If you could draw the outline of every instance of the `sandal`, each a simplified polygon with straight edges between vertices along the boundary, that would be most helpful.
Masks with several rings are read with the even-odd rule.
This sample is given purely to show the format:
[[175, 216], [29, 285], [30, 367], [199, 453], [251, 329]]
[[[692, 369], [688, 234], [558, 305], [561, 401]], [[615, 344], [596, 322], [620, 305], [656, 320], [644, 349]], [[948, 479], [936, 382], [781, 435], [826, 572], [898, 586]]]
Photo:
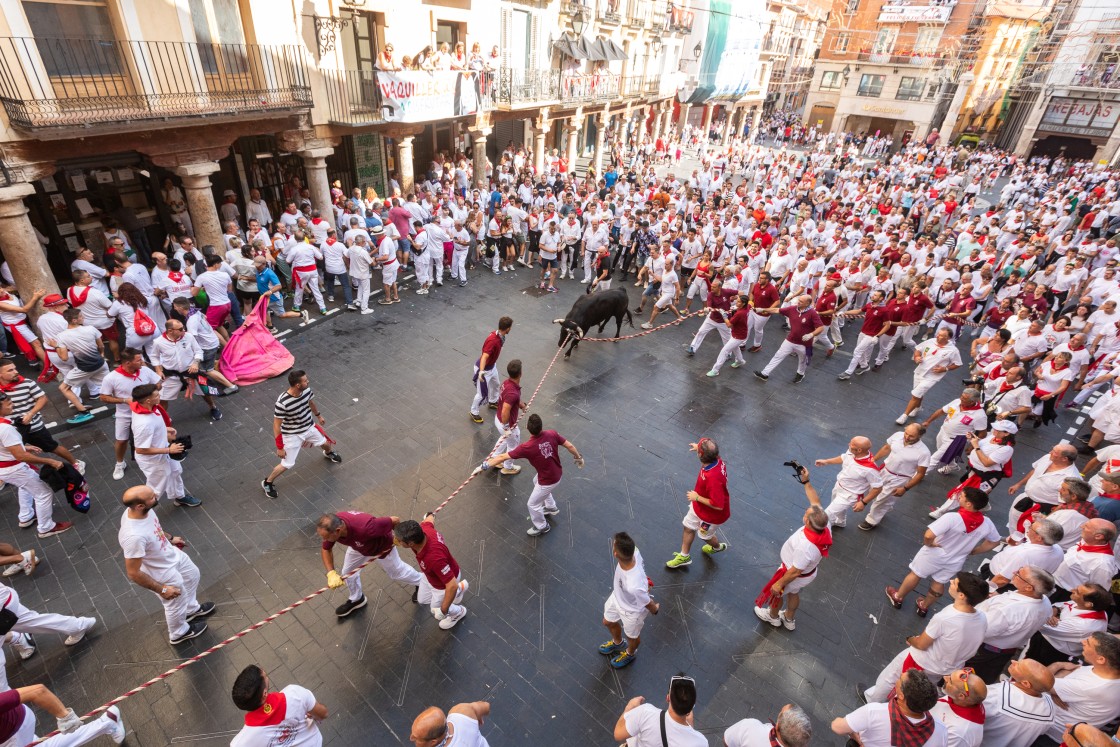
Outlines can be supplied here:
[[928, 615], [928, 607], [924, 603], [924, 599], [919, 599], [916, 603], [916, 612], [919, 617], [924, 618]]
[[901, 601], [897, 599], [897, 589], [889, 586], [884, 590], [890, 603], [894, 609], [901, 609], [902, 605]]

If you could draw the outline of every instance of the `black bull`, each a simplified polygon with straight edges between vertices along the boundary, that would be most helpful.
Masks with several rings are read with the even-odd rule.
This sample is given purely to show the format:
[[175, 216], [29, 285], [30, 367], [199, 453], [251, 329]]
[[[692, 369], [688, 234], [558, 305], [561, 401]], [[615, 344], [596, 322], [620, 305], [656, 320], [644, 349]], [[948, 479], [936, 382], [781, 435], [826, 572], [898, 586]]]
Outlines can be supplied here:
[[555, 319], [554, 323], [561, 324], [561, 330], [558, 347], [562, 347], [570, 337], [570, 344], [564, 358], [569, 358], [577, 344], [590, 329], [598, 324], [598, 332], [602, 333], [608, 321], [613, 317], [616, 322], [615, 339], [620, 336], [623, 315], [632, 329], [634, 328], [626, 288], [617, 288], [588, 295], [582, 295], [577, 299], [565, 319]]

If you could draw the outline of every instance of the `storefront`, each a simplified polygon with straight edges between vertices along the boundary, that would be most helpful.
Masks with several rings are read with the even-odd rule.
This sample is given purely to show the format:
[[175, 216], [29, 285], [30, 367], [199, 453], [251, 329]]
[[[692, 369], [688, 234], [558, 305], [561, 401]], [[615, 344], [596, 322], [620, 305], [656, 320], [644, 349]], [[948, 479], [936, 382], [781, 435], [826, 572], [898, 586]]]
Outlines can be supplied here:
[[1120, 103], [1093, 99], [1081, 99], [1069, 97], [1052, 97], [1048, 102], [1033, 136], [1034, 140], [1029, 156], [1047, 155], [1052, 157], [1062, 155], [1068, 158], [1091, 159], [1096, 157], [1100, 148], [1106, 145], [1120, 118]]
[[347, 198], [352, 192], [353, 188], [359, 188], [364, 198], [367, 189], [372, 187], [379, 197], [383, 198], [389, 195], [388, 184], [388, 176], [391, 169], [387, 144], [391, 141], [376, 132], [342, 136], [339, 146], [335, 147], [334, 153], [326, 159], [329, 181], [333, 184], [338, 182]]

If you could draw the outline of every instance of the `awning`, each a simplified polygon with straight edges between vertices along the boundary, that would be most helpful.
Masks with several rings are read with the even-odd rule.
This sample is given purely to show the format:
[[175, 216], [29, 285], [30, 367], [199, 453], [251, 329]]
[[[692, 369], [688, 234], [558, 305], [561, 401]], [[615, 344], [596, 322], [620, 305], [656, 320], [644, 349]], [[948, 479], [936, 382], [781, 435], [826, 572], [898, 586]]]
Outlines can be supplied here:
[[611, 39], [603, 39], [611, 55], [610, 59], [616, 61], [622, 61], [627, 60], [628, 56], [623, 48]]
[[582, 35], [578, 37], [566, 32], [560, 39], [554, 42], [554, 48], [562, 54], [579, 60], [602, 61], [619, 61], [627, 59], [627, 55], [620, 45], [611, 40], [602, 37], [592, 40]]

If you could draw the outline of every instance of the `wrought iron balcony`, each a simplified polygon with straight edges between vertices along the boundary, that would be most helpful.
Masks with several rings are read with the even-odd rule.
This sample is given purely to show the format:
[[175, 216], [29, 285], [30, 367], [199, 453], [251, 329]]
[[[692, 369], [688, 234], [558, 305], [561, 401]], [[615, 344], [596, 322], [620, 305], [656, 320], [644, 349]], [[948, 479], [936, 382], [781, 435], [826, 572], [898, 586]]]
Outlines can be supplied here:
[[625, 97], [638, 97], [645, 94], [644, 78], [640, 77], [624, 79], [617, 74], [607, 72], [593, 73], [575, 73], [553, 70], [500, 68], [492, 94], [494, 105], [505, 108], [554, 102], [575, 103], [592, 103], [610, 101]]
[[247, 116], [305, 110], [312, 106], [311, 88], [299, 46], [281, 46], [46, 38], [0, 37], [0, 100], [13, 127], [33, 132], [95, 127], [128, 126], [149, 121]]
[[[504, 86], [498, 72], [420, 71], [409, 70], [392, 73], [350, 69], [346, 70], [322, 70], [330, 121], [337, 124], [362, 125], [389, 122], [427, 122], [472, 114], [480, 110], [492, 110], [495, 97]], [[507, 81], [505, 91], [511, 90]]]

